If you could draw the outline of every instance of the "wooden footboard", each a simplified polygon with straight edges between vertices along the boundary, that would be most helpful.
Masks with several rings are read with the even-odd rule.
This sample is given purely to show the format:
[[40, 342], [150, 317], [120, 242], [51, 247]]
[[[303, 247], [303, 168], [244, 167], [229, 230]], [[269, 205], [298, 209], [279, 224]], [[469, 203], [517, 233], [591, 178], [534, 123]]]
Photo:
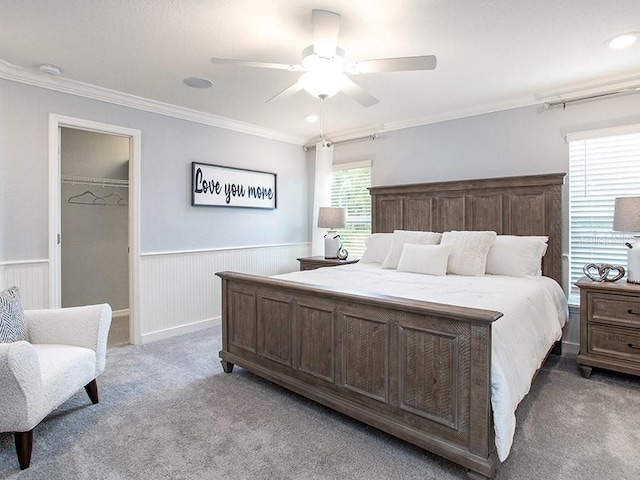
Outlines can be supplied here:
[[229, 373], [237, 365], [295, 392], [466, 467], [471, 478], [491, 478], [497, 468], [490, 398], [491, 382], [491, 323], [503, 315], [498, 312], [416, 301], [392, 297], [339, 292], [328, 288], [233, 272], [217, 273], [222, 280], [222, 318], [223, 344], [220, 356], [225, 371]]

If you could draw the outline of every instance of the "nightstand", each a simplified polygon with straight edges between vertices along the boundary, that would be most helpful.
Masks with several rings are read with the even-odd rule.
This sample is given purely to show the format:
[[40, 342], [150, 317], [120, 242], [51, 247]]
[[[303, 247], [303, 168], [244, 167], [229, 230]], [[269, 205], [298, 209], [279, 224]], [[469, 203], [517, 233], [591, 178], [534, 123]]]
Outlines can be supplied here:
[[640, 285], [623, 282], [594, 282], [583, 276], [576, 284], [580, 290], [580, 351], [577, 359], [583, 377], [589, 378], [593, 367], [603, 368], [640, 376]]
[[337, 259], [326, 259], [322, 256], [315, 256], [311, 257], [306, 257], [298, 258], [300, 265], [300, 271], [311, 270], [323, 267], [328, 267], [344, 265], [357, 263], [359, 260], [358, 258], [352, 259], [341, 260]]

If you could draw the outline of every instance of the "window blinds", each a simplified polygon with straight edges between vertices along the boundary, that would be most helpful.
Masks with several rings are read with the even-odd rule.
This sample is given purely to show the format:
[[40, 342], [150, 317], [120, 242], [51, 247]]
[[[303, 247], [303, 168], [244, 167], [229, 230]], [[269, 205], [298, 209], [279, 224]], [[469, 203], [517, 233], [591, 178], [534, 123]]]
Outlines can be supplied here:
[[371, 234], [371, 199], [368, 189], [371, 185], [371, 162], [359, 162], [350, 164], [334, 165], [333, 170], [332, 195], [331, 203], [332, 207], [343, 207], [347, 208], [346, 228], [338, 230], [344, 247], [349, 251], [349, 256], [360, 257], [364, 251], [366, 238]]
[[625, 267], [627, 263], [627, 250], [623, 243], [632, 240], [632, 234], [612, 231], [615, 197], [640, 196], [640, 126], [636, 126], [635, 133], [627, 133], [630, 127], [624, 127], [623, 134], [613, 135], [611, 130], [602, 133], [610, 135], [598, 137], [593, 131], [586, 135], [568, 136], [570, 156], [570, 173], [569, 177], [570, 201], [570, 280], [573, 294], [577, 293], [574, 284], [583, 274], [583, 266], [588, 263], [608, 263]]

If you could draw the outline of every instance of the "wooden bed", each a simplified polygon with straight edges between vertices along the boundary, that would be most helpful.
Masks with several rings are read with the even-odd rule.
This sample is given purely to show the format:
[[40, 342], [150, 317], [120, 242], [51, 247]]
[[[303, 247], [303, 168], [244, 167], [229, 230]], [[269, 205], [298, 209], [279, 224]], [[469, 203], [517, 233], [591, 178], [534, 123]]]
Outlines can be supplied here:
[[[223, 344], [220, 356], [224, 370], [228, 373], [237, 365], [311, 399], [466, 467], [471, 479], [493, 478], [499, 463], [496, 455], [491, 404], [491, 355], [492, 323], [503, 315], [499, 312], [432, 303], [378, 295], [357, 294], [265, 277], [231, 272], [217, 273], [222, 280], [222, 320]], [[500, 234], [549, 236], [548, 249], [543, 261], [543, 273], [561, 283], [561, 192], [564, 174], [540, 175], [372, 188], [372, 232], [391, 232], [395, 229], [431, 231], [466, 230], [492, 230]]]

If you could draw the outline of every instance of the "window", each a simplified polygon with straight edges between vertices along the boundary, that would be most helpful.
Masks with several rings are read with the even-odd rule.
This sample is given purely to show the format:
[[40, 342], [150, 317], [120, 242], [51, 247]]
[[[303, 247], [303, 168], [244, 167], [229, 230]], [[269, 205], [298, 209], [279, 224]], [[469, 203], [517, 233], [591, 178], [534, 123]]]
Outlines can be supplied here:
[[627, 250], [623, 244], [632, 240], [632, 235], [625, 232], [616, 232], [612, 231], [615, 197], [640, 196], [640, 125], [608, 130], [569, 135], [570, 165], [569, 179], [570, 201], [570, 279], [572, 299], [577, 302], [575, 283], [583, 274], [583, 266], [588, 263], [607, 263], [627, 267]]
[[346, 228], [338, 230], [344, 247], [348, 250], [350, 256], [361, 256], [365, 248], [365, 240], [371, 233], [371, 197], [368, 189], [371, 185], [371, 162], [359, 162], [333, 166], [332, 191], [331, 206], [336, 207], [346, 207], [347, 216], [346, 221]]

